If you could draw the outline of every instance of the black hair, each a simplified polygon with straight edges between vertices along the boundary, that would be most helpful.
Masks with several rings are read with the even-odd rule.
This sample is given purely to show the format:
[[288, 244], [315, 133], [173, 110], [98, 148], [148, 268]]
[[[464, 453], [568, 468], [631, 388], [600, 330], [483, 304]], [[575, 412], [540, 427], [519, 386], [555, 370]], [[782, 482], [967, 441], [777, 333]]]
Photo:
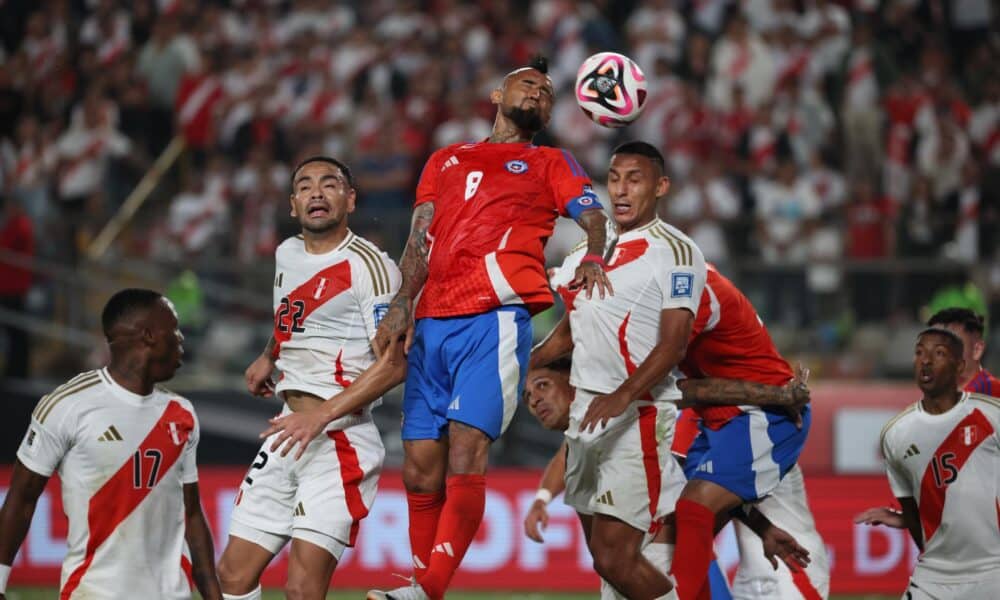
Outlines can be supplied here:
[[544, 55], [538, 54], [534, 55], [526, 67], [534, 69], [544, 74], [548, 74], [548, 60]]
[[539, 368], [549, 369], [554, 371], [568, 374], [571, 370], [572, 366], [572, 360], [568, 355], [554, 360], [547, 364], [543, 365]]
[[110, 332], [123, 319], [141, 310], [147, 310], [154, 306], [163, 296], [159, 293], [150, 289], [138, 288], [127, 288], [116, 293], [108, 300], [103, 309], [101, 318], [103, 331], [106, 338], [110, 339]]
[[944, 326], [955, 324], [961, 325], [965, 332], [978, 334], [981, 338], [985, 330], [985, 318], [982, 316], [967, 308], [955, 307], [951, 307], [940, 310], [932, 316], [927, 323], [927, 327]]
[[949, 349], [955, 359], [962, 359], [964, 355], [964, 344], [960, 337], [951, 330], [936, 326], [926, 328], [918, 334], [918, 339], [926, 335], [934, 334], [944, 337], [948, 342]]
[[622, 154], [639, 155], [649, 158], [659, 169], [661, 173], [665, 173], [665, 161], [661, 152], [654, 145], [641, 141], [629, 141], [619, 145], [613, 150], [612, 155]]
[[290, 183], [294, 190], [295, 184], [295, 178], [298, 172], [307, 164], [315, 162], [323, 162], [338, 167], [345, 177], [349, 187], [356, 190], [355, 182], [350, 169], [347, 165], [335, 158], [322, 155], [315, 155], [307, 158], [301, 161], [293, 170], [291, 174]]

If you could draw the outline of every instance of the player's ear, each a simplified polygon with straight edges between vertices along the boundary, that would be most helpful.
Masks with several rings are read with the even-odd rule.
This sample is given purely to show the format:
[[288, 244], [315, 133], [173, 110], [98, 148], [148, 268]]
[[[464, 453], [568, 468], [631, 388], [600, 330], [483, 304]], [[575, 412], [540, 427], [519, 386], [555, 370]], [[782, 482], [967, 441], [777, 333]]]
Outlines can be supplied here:
[[294, 199], [295, 199], [295, 195], [291, 193], [289, 197], [290, 211], [290, 216], [297, 219], [297, 216]]
[[984, 353], [985, 349], [985, 343], [981, 338], [973, 343], [972, 354], [972, 358], [976, 361], [980, 361]]
[[495, 88], [490, 95], [490, 100], [492, 104], [497, 105], [501, 104], [502, 100], [503, 92], [502, 88]]
[[656, 197], [660, 198], [666, 195], [669, 191], [671, 182], [669, 178], [665, 176], [661, 176], [657, 184], [656, 191]]
[[353, 213], [356, 207], [357, 193], [355, 189], [351, 188], [348, 193], [346, 200], [346, 209], [348, 214]]

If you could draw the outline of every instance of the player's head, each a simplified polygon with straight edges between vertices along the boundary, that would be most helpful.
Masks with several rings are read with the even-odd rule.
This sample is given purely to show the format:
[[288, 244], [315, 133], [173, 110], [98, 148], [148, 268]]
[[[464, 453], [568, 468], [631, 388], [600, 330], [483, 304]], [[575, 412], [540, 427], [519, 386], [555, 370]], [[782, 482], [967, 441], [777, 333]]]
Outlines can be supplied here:
[[985, 330], [985, 318], [966, 308], [954, 307], [943, 309], [934, 314], [927, 322], [927, 327], [942, 327], [948, 329], [954, 333], [963, 341], [964, 353], [963, 357], [966, 362], [966, 370], [978, 370], [985, 348], [984, 334]]
[[490, 99], [498, 108], [498, 115], [508, 120], [525, 133], [534, 134], [546, 127], [550, 119], [555, 98], [553, 82], [547, 74], [548, 69], [547, 60], [539, 55], [526, 66], [513, 70], [505, 76], [501, 85], [491, 93]]
[[530, 413], [547, 429], [562, 431], [568, 427], [570, 405], [573, 399], [573, 389], [569, 383], [571, 363], [569, 358], [557, 360], [543, 367], [532, 369], [527, 373], [524, 395], [524, 399]]
[[115, 293], [107, 302], [102, 313], [102, 327], [110, 348], [113, 362], [118, 361], [136, 365], [151, 383], [170, 380], [181, 364], [183, 335], [179, 332], [177, 315], [171, 302], [160, 294], [150, 289], [128, 288]]
[[613, 152], [610, 163], [607, 183], [613, 218], [621, 231], [629, 231], [645, 224], [655, 218], [658, 199], [668, 192], [670, 185], [670, 180], [665, 174], [664, 158], [658, 149], [645, 142], [633, 141], [620, 144]]
[[914, 357], [914, 374], [918, 387], [929, 397], [959, 389], [959, 377], [964, 368], [963, 345], [961, 338], [949, 329], [938, 327], [931, 327], [922, 331], [918, 336]]
[[350, 170], [345, 164], [335, 158], [324, 156], [313, 156], [302, 161], [293, 171], [291, 179], [292, 191], [290, 198], [291, 216], [297, 219], [304, 231], [316, 234], [321, 234], [346, 227], [348, 214], [354, 211], [356, 199], [356, 189], [354, 180]]

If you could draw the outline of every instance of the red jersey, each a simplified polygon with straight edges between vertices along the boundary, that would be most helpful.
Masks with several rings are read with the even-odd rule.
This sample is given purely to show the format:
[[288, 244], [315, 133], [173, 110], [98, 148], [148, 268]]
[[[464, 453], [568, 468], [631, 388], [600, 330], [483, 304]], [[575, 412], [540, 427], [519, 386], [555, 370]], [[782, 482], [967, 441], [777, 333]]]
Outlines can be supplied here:
[[963, 391], [982, 394], [995, 397], [1000, 396], [1000, 379], [998, 379], [985, 369], [981, 367], [976, 376], [964, 387]]
[[480, 314], [504, 305], [525, 305], [532, 314], [548, 308], [553, 302], [544, 267], [543, 248], [559, 215], [575, 218], [583, 211], [600, 206], [587, 175], [568, 151], [522, 143], [496, 143], [481, 142], [451, 145], [436, 151], [426, 163], [418, 185], [415, 205], [434, 201], [435, 213], [427, 235], [430, 248], [428, 275], [416, 308], [415, 318]]
[[[706, 283], [692, 329], [686, 355], [679, 368], [688, 378], [702, 378], [711, 377], [739, 380], [770, 385], [783, 385], [793, 378], [793, 371], [776, 349], [766, 329], [749, 300], [733, 284], [709, 264]], [[717, 429], [742, 412], [740, 406], [694, 408], [708, 428]]]

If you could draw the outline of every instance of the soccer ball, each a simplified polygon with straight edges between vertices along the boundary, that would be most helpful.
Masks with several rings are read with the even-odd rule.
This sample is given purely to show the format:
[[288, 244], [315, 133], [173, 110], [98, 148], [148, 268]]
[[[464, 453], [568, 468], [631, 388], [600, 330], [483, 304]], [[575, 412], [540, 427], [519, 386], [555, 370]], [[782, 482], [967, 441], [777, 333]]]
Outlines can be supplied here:
[[636, 63], [628, 57], [621, 54], [610, 52], [601, 52], [593, 55], [586, 59], [578, 70], [575, 88], [576, 99], [580, 107], [587, 116], [600, 125], [613, 128], [623, 127], [634, 121], [641, 114], [647, 96], [645, 76]]

